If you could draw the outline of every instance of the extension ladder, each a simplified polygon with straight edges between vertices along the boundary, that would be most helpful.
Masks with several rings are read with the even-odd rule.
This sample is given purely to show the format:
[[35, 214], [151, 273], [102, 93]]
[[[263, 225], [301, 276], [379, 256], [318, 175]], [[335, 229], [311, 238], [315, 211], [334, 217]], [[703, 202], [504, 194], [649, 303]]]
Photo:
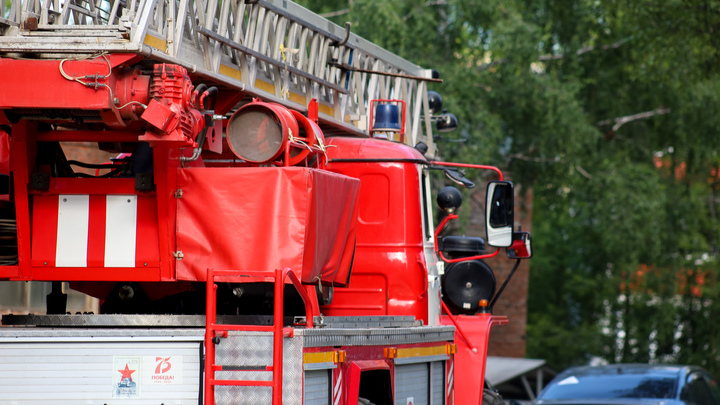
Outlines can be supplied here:
[[20, 54], [24, 57], [51, 58], [70, 58], [107, 52], [137, 53], [144, 58], [183, 66], [206, 82], [212, 82], [224, 91], [242, 92], [304, 112], [312, 98], [319, 100], [320, 121], [327, 136], [335, 133], [368, 135], [370, 101], [376, 99], [398, 99], [404, 101], [407, 120], [405, 142], [411, 145], [421, 141], [428, 145], [430, 156], [435, 153], [427, 94], [427, 81], [434, 81], [431, 70], [424, 69], [350, 32], [348, 24], [343, 28], [288, 0], [168, 0], [12, 0], [10, 9], [0, 0], [0, 57]]

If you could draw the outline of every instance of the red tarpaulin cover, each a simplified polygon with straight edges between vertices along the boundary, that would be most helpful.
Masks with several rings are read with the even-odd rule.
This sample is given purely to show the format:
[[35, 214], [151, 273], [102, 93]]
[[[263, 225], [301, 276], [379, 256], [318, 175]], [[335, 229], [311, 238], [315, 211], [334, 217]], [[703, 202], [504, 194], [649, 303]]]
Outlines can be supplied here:
[[182, 197], [177, 199], [177, 249], [183, 252], [183, 260], [178, 260], [177, 279], [205, 281], [207, 269], [247, 271], [268, 271], [269, 276], [274, 269], [290, 267], [304, 283], [316, 283], [319, 276], [324, 282], [343, 285], [347, 282], [354, 249], [360, 181], [346, 176], [316, 169], [297, 167], [265, 168], [194, 168], [178, 169], [178, 189], [182, 190]]

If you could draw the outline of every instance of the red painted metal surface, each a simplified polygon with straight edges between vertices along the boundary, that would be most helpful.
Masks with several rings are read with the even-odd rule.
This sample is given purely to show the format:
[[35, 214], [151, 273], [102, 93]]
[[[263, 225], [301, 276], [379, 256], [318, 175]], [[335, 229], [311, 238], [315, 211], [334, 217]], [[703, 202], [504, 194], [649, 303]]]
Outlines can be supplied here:
[[[119, 101], [127, 101], [123, 97], [135, 87], [137, 96], [131, 96], [133, 100], [143, 95], [142, 85], [148, 82], [144, 80], [133, 80], [132, 76], [138, 71], [130, 69], [126, 70], [121, 67], [136, 57], [136, 55], [115, 54], [84, 60], [30, 60], [0, 59], [0, 76], [3, 80], [3, 91], [0, 95], [0, 109], [66, 110], [92, 110], [100, 112], [96, 120], [118, 128], [125, 125], [124, 120], [131, 115], [133, 108], [129, 105], [127, 112], [117, 108], [123, 106]], [[112, 68], [117, 68], [117, 73], [111, 72]]]
[[427, 289], [427, 276], [424, 269], [423, 243], [419, 169], [415, 161], [425, 159], [419, 152], [403, 144], [375, 139], [347, 138], [328, 138], [328, 144], [336, 147], [328, 148], [329, 170], [360, 179], [361, 183], [358, 220], [357, 241], [350, 288], [336, 289], [333, 304], [323, 307], [323, 313], [330, 316], [373, 315], [410, 315], [428, 322], [427, 302], [419, 299]]
[[454, 357], [454, 376], [455, 405], [481, 405], [489, 336], [491, 327], [508, 323], [507, 318], [503, 316], [499, 317], [488, 314], [478, 314], [473, 316], [461, 315], [456, 316], [443, 314], [440, 318], [441, 324], [448, 325], [456, 325], [456, 336], [457, 352]]

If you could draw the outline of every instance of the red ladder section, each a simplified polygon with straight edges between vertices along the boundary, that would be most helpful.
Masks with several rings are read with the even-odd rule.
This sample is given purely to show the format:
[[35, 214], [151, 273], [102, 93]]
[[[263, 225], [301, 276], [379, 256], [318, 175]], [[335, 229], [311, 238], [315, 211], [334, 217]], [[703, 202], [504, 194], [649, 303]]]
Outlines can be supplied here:
[[[313, 328], [313, 313], [311, 301], [305, 289], [291, 269], [287, 268], [283, 270], [276, 270], [274, 276], [264, 272], [244, 272], [240, 275], [238, 271], [208, 269], [206, 285], [206, 323], [205, 346], [205, 405], [215, 405], [214, 387], [218, 385], [235, 386], [263, 386], [272, 387], [272, 405], [282, 405], [283, 363], [283, 337], [293, 337], [294, 328], [283, 328], [283, 303], [285, 278], [289, 279], [300, 294], [304, 302], [306, 314], [306, 328]], [[274, 303], [273, 326], [216, 324], [216, 280], [221, 278], [230, 279], [235, 282], [242, 277], [259, 278], [274, 281]], [[254, 367], [245, 369], [215, 364], [215, 345], [219, 338], [227, 337], [229, 331], [256, 331], [273, 332], [273, 364], [259, 369]], [[242, 380], [221, 380], [215, 379], [215, 371], [265, 371], [272, 372], [272, 381]]]

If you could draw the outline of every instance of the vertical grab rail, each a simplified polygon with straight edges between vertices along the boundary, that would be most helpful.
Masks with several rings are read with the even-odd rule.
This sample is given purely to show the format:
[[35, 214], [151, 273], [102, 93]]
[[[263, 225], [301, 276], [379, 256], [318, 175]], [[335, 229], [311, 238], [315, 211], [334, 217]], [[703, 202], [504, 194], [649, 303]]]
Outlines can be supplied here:
[[[208, 269], [206, 284], [206, 321], [205, 344], [205, 368], [204, 401], [205, 405], [215, 405], [214, 387], [217, 385], [256, 386], [272, 387], [272, 405], [282, 405], [283, 363], [283, 337], [293, 337], [293, 328], [283, 328], [283, 307], [285, 278], [289, 279], [299, 293], [304, 303], [306, 314], [306, 328], [313, 328], [313, 314], [310, 298], [297, 277], [290, 268], [276, 269], [273, 276], [268, 276], [268, 272], [244, 272], [240, 274], [236, 271]], [[272, 278], [274, 283], [274, 301], [273, 326], [257, 326], [249, 327], [242, 325], [218, 325], [216, 317], [216, 294], [217, 286], [215, 282], [217, 277], [253, 277]], [[243, 380], [215, 380], [215, 371], [224, 371], [223, 366], [215, 364], [215, 345], [220, 337], [227, 337], [230, 330], [240, 330], [269, 331], [273, 333], [273, 364], [260, 371], [269, 371], [273, 373], [271, 381]], [[243, 371], [234, 367], [233, 371]], [[251, 371], [259, 371], [256, 367]]]

